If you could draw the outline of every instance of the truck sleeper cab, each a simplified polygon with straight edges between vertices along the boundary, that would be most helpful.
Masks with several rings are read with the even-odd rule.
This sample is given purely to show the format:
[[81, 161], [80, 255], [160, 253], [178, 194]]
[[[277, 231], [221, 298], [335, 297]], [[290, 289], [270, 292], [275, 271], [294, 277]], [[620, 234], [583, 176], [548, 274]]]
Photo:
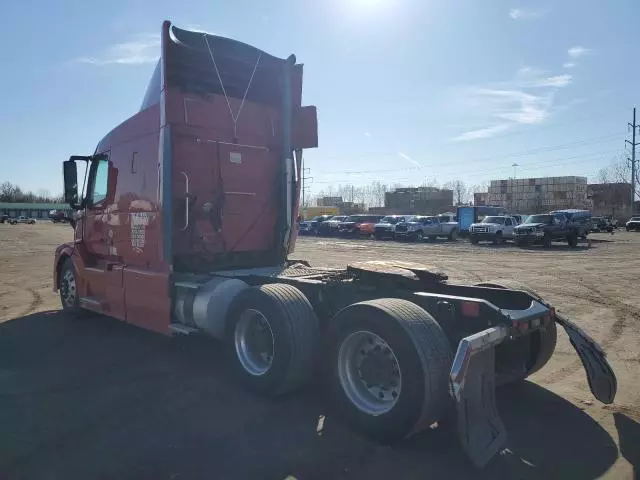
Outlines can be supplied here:
[[[302, 149], [317, 147], [316, 108], [301, 106], [302, 69], [293, 56], [281, 60], [246, 44], [220, 37], [178, 29], [165, 21], [162, 28], [161, 56], [139, 112], [110, 132], [90, 156], [74, 156], [63, 163], [65, 199], [76, 212], [72, 220], [75, 241], [58, 246], [54, 256], [53, 285], [67, 314], [80, 317], [87, 309], [166, 335], [204, 335], [229, 343], [228, 361], [239, 382], [262, 395], [275, 396], [298, 389], [313, 376], [320, 359], [326, 360], [332, 406], [354, 427], [383, 441], [399, 440], [428, 427], [443, 416], [451, 403], [457, 408], [460, 443], [476, 466], [484, 466], [504, 445], [506, 433], [493, 401], [494, 384], [524, 378], [543, 366], [555, 350], [556, 322], [565, 328], [587, 369], [590, 387], [597, 399], [610, 404], [618, 386], [602, 350], [592, 339], [533, 292], [498, 282], [473, 286], [449, 284], [444, 273], [406, 262], [354, 262], [344, 269], [313, 268], [307, 262], [290, 260], [297, 232]], [[364, 216], [346, 226], [357, 231], [364, 225], [372, 227], [381, 217]]]

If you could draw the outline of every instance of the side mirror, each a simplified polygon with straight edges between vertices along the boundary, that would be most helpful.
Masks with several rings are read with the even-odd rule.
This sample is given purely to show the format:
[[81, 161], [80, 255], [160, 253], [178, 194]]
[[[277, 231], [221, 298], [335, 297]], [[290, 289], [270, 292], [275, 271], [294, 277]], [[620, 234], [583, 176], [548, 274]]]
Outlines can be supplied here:
[[77, 168], [75, 159], [71, 159], [63, 162], [64, 192], [64, 201], [69, 204], [73, 208], [77, 208], [79, 205], [79, 194], [77, 176]]

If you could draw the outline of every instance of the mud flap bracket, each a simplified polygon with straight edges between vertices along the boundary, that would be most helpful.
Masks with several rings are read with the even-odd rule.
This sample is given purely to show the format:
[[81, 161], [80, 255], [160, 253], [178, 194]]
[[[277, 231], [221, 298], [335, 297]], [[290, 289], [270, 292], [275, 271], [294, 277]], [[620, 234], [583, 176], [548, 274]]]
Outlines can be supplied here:
[[502, 342], [508, 335], [507, 327], [500, 326], [490, 328], [464, 338], [459, 343], [450, 375], [450, 393], [456, 403], [458, 431], [460, 442], [473, 464], [479, 468], [483, 467], [505, 446], [507, 437], [506, 429], [498, 413], [495, 398], [495, 346]]

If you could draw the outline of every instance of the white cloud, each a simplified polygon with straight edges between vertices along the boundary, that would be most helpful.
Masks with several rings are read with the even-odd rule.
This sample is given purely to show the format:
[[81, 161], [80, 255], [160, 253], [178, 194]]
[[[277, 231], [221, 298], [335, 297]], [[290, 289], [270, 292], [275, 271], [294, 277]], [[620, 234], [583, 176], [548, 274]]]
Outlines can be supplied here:
[[402, 152], [398, 152], [398, 156], [399, 156], [402, 158], [415, 165], [415, 166], [422, 167], [422, 166], [419, 162], [414, 160], [406, 154]]
[[545, 9], [538, 9], [516, 8], [512, 8], [509, 12], [509, 16], [515, 20], [521, 20], [536, 19], [541, 18], [549, 12]]
[[98, 57], [81, 57], [76, 59], [77, 62], [95, 65], [108, 65], [112, 64], [131, 65], [154, 63], [160, 57], [160, 38], [158, 34], [139, 34], [134, 36], [131, 41], [117, 44], [108, 47], [102, 55]]
[[572, 81], [572, 76], [568, 74], [550, 75], [543, 70], [533, 67], [522, 67], [517, 71], [513, 80], [491, 84], [486, 86], [467, 87], [460, 92], [461, 98], [464, 105], [471, 114], [478, 116], [486, 126], [476, 126], [452, 138], [453, 141], [465, 141], [489, 138], [506, 131], [518, 125], [541, 124], [548, 120], [554, 110], [555, 95], [557, 91], [570, 85]]
[[554, 87], [561, 88], [569, 85], [572, 80], [572, 76], [569, 74], [561, 74], [563, 75], [552, 76], [544, 78], [541, 78], [531, 81], [529, 86], [534, 87]]
[[498, 124], [493, 126], [465, 132], [451, 139], [454, 141], [467, 141], [488, 138], [505, 131], [512, 127], [510, 125], [505, 123], [503, 124]]
[[567, 54], [572, 58], [579, 58], [588, 55], [593, 52], [591, 51], [593, 50], [580, 46], [576, 46], [569, 48]]
[[574, 68], [577, 64], [574, 62], [566, 62], [563, 64], [563, 68]]
[[364, 136], [369, 138], [373, 137], [372, 136], [370, 132], [364, 132]]

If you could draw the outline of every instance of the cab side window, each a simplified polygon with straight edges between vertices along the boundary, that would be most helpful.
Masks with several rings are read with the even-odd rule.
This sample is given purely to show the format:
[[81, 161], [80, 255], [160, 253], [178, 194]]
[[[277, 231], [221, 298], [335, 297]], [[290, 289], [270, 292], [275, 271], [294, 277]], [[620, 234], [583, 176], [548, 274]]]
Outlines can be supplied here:
[[93, 178], [91, 184], [91, 190], [89, 193], [89, 197], [93, 205], [101, 203], [107, 198], [109, 163], [107, 159], [102, 159], [95, 162], [92, 167]]
[[505, 219], [505, 226], [512, 226], [512, 220], [508, 218], [509, 219]]

